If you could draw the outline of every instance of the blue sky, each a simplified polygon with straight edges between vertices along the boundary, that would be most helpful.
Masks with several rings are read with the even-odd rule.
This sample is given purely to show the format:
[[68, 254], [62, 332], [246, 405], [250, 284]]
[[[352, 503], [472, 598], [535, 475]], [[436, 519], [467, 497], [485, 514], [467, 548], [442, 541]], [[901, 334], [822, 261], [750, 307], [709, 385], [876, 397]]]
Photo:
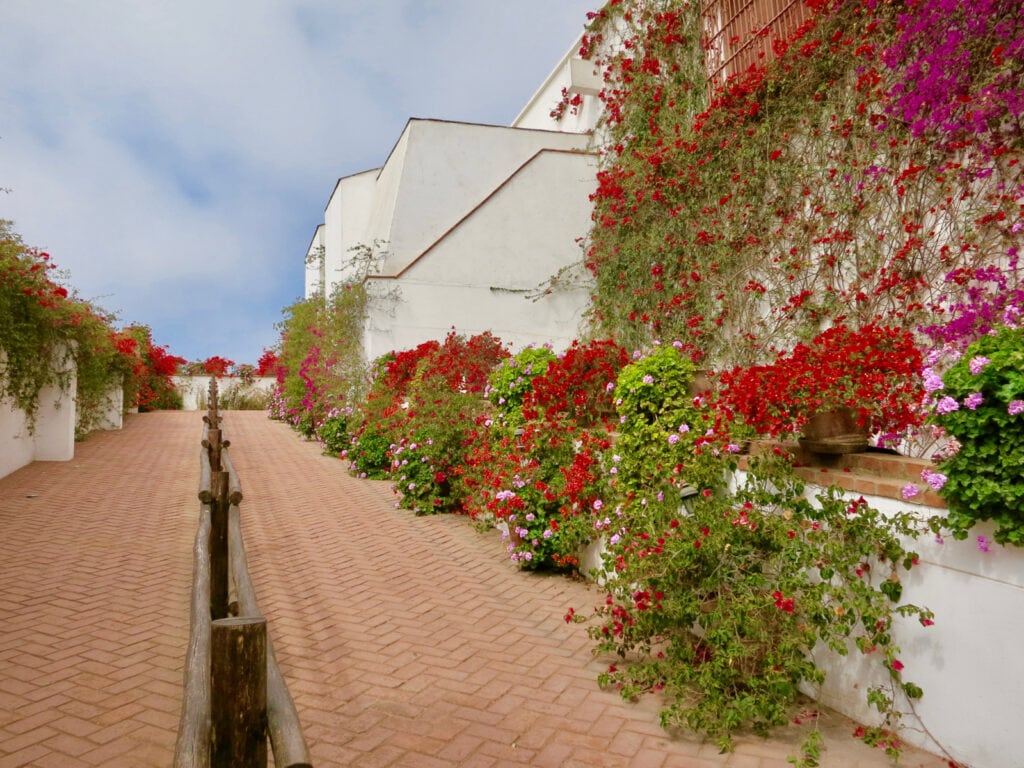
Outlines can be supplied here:
[[0, 218], [11, 220], [26, 243], [48, 250], [79, 294], [118, 314], [120, 321], [151, 325], [156, 341], [191, 361], [216, 354], [251, 364], [275, 341], [282, 308], [301, 296], [304, 253], [338, 177], [381, 165], [410, 116], [508, 125], [578, 35], [596, 0], [98, 0], [1, 0], [0, 15], [0, 189]]

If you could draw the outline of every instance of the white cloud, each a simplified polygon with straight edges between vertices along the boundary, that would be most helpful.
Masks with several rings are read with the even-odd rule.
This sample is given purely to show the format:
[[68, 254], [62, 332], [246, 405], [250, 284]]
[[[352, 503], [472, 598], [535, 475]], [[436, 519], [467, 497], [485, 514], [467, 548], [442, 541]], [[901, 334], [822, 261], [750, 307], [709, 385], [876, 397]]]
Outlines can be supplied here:
[[336, 178], [383, 163], [409, 116], [509, 123], [579, 32], [591, 3], [578, 0], [377, 0], [151, 1], [4, 0], [0, 13], [0, 185], [13, 191], [0, 197], [0, 218], [12, 219], [26, 242], [49, 249], [83, 295], [119, 312], [123, 320], [151, 324], [158, 342], [191, 359], [217, 354], [252, 363], [272, 340], [281, 308], [302, 293], [302, 256]]

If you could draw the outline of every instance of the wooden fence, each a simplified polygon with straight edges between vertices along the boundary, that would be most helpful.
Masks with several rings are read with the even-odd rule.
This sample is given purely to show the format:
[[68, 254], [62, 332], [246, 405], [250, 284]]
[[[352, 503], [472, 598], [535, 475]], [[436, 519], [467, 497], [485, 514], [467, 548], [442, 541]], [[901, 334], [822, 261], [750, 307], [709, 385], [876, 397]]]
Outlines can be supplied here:
[[[771, 48], [773, 37], [784, 38], [810, 15], [805, 3], [798, 0], [701, 0], [708, 78], [710, 85], [721, 85], [731, 76], [740, 74], [752, 66], [764, 66], [771, 58]], [[767, 29], [769, 34], [761, 34]]]
[[216, 379], [211, 381], [200, 456], [199, 523], [194, 546], [194, 572], [190, 614], [191, 630], [186, 654], [184, 690], [174, 762], [174, 768], [266, 768], [268, 737], [272, 748], [275, 768], [311, 768], [311, 761], [292, 698], [278, 666], [250, 578], [243, 543], [239, 505], [243, 499], [240, 483], [227, 450], [229, 443], [223, 438], [217, 404]]

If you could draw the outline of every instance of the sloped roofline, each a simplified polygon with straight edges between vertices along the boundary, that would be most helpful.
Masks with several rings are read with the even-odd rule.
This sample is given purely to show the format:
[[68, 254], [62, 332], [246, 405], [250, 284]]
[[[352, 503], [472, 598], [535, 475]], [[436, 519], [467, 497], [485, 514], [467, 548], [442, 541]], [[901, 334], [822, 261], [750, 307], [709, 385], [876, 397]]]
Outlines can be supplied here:
[[432, 243], [397, 272], [389, 275], [383, 274], [367, 275], [362, 282], [372, 279], [381, 279], [390, 280], [399, 279], [409, 270], [428, 255], [431, 251], [445, 240], [464, 223], [473, 216], [540, 156], [546, 154], [585, 156], [599, 156], [594, 150], [583, 150], [543, 148], [533, 154], [468, 212], [443, 233]]
[[325, 226], [322, 222], [316, 226], [312, 237], [306, 251], [306, 257], [310, 253], [321, 229]]
[[328, 201], [324, 209], [325, 214], [330, 203], [342, 182], [365, 174], [376, 172], [378, 178], [382, 167], [376, 167], [346, 175], [338, 178], [332, 192], [328, 197]]
[[543, 134], [576, 135], [553, 129], [524, 128], [513, 126], [488, 123], [483, 123], [435, 118], [423, 118], [411, 117], [407, 121], [403, 129], [384, 162], [377, 170], [378, 178], [390, 160], [405, 134], [413, 123], [432, 123], [494, 129], [508, 131], [516, 131]]

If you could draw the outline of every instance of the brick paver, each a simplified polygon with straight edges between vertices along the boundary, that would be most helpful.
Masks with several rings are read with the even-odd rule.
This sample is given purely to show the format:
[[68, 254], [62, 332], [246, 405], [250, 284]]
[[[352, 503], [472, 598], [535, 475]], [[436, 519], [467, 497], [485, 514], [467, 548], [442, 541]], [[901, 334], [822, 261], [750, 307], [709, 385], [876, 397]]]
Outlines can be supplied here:
[[191, 547], [196, 525], [200, 421], [195, 413], [161, 413], [129, 417], [123, 431], [98, 433], [76, 446], [76, 458], [69, 462], [36, 462], [0, 480], [0, 768], [19, 766], [168, 766], [173, 752], [181, 693], [183, 656], [188, 634], [188, 601], [191, 585]]
[[[647, 698], [634, 705], [596, 686], [595, 677], [606, 662], [592, 657], [584, 628], [563, 622], [567, 606], [585, 610], [601, 596], [583, 582], [520, 572], [505, 560], [497, 533], [479, 533], [463, 517], [417, 517], [396, 508], [387, 483], [350, 478], [341, 463], [260, 413], [228, 412], [223, 425], [244, 490], [243, 527], [254, 584], [317, 766], [636, 766], [640, 768], [783, 768], [800, 736], [800, 727], [785, 728], [771, 741], [744, 737], [730, 756], [686, 734], [668, 734], [657, 725], [656, 702]], [[123, 432], [94, 436], [68, 464], [34, 464], [0, 481], [0, 766], [169, 766], [180, 700], [181, 668], [187, 634], [200, 420], [198, 414], [162, 413], [132, 417]], [[827, 712], [820, 723], [826, 734], [825, 768], [881, 768], [888, 759], [850, 738], [851, 722]], [[945, 761], [908, 748], [900, 765], [939, 768]]]

